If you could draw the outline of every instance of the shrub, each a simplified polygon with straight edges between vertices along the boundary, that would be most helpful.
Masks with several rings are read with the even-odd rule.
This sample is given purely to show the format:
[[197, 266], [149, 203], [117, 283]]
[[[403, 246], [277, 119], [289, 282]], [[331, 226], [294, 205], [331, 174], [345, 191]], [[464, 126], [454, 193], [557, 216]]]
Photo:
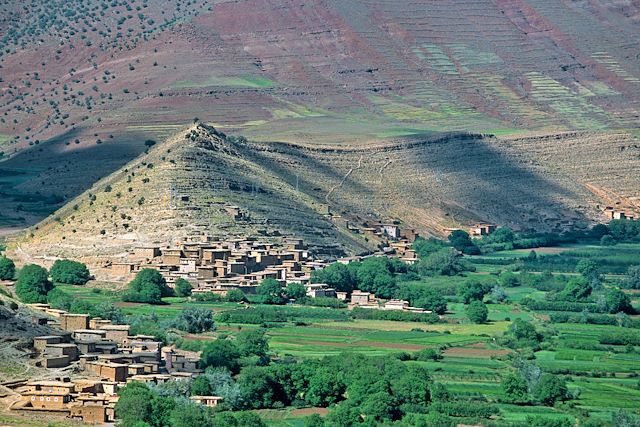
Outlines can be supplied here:
[[355, 319], [386, 320], [410, 322], [419, 322], [433, 324], [437, 323], [441, 320], [438, 315], [431, 313], [418, 313], [395, 310], [379, 310], [356, 307], [350, 312], [350, 316]]
[[49, 291], [53, 289], [53, 286], [48, 279], [48, 273], [46, 269], [34, 264], [28, 264], [21, 269], [15, 287], [16, 294], [21, 301], [25, 303], [46, 303], [46, 297]]
[[225, 299], [230, 302], [239, 302], [246, 301], [246, 298], [245, 293], [238, 289], [230, 289], [226, 294]]
[[189, 333], [201, 333], [214, 329], [213, 313], [210, 309], [197, 307], [190, 307], [182, 310], [180, 314], [175, 320], [173, 324], [176, 328]]
[[79, 262], [68, 260], [56, 260], [53, 265], [50, 271], [51, 278], [55, 282], [76, 285], [85, 285], [90, 278], [90, 273], [85, 264]]
[[123, 296], [123, 301], [148, 303], [153, 304], [160, 304], [162, 296], [170, 296], [172, 292], [167, 286], [165, 280], [157, 270], [147, 268], [141, 270], [129, 284], [128, 289]]
[[4, 256], [0, 256], [0, 280], [9, 280], [13, 279], [15, 275], [15, 271], [16, 271], [14, 262], [10, 259]]
[[175, 283], [174, 291], [177, 296], [182, 297], [190, 296], [192, 292], [192, 287], [190, 283], [186, 280], [182, 278], [178, 278]]
[[476, 300], [471, 302], [466, 308], [466, 312], [467, 316], [472, 322], [477, 323], [485, 323], [488, 318], [488, 310], [485, 304], [481, 301]]

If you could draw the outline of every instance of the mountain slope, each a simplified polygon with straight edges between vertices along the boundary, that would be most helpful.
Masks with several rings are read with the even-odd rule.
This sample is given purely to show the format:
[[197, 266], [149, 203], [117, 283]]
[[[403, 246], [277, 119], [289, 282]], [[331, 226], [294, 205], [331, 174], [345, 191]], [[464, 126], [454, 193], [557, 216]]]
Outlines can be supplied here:
[[[574, 133], [510, 139], [460, 133], [404, 138], [382, 143], [362, 145], [305, 145], [275, 142], [253, 142], [228, 136], [200, 123], [155, 146], [144, 155], [98, 183], [35, 228], [30, 235], [18, 243], [22, 251], [33, 255], [82, 256], [114, 255], [140, 244], [167, 244], [199, 231], [221, 236], [302, 236], [319, 253], [335, 256], [374, 249], [379, 240], [347, 230], [345, 220], [362, 230], [370, 221], [400, 220], [403, 226], [416, 228], [423, 234], [442, 234], [445, 227], [465, 226], [475, 221], [490, 221], [522, 230], [544, 231], [585, 226], [602, 217], [595, 204], [631, 199], [637, 190], [635, 172], [640, 166], [640, 150], [627, 133], [605, 134]], [[242, 214], [230, 213], [229, 205], [237, 206]]]

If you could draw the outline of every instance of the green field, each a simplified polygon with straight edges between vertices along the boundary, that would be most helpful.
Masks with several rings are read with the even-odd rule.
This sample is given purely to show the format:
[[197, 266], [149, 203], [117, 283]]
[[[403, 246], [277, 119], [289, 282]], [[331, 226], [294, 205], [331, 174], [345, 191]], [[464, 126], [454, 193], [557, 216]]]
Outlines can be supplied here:
[[[204, 334], [199, 338], [200, 345], [221, 335], [232, 335], [265, 326], [271, 352], [275, 355], [303, 360], [353, 353], [375, 356], [396, 356], [401, 353], [414, 353], [424, 349], [440, 349], [443, 359], [436, 361], [407, 361], [427, 368], [434, 380], [445, 385], [449, 391], [462, 398], [481, 398], [500, 407], [500, 421], [507, 423], [523, 423], [531, 414], [552, 418], [567, 417], [574, 419], [587, 416], [608, 424], [612, 411], [622, 408], [635, 412], [640, 405], [640, 346], [600, 345], [603, 335], [630, 330], [616, 325], [576, 323], [550, 323], [549, 315], [556, 312], [530, 310], [520, 302], [529, 298], [544, 300], [550, 292], [523, 285], [505, 288], [507, 301], [499, 304], [488, 301], [488, 322], [480, 324], [470, 322], [456, 292], [456, 286], [471, 280], [493, 285], [500, 277], [500, 272], [508, 270], [529, 255], [530, 250], [510, 250], [469, 258], [479, 267], [477, 271], [455, 276], [438, 276], [400, 283], [403, 287], [428, 287], [438, 290], [448, 301], [448, 309], [441, 322], [433, 324], [400, 321], [351, 319], [337, 321], [326, 315], [329, 310], [334, 314], [348, 313], [347, 309], [330, 309], [297, 306], [307, 315], [291, 318], [287, 321], [259, 325], [218, 322], [216, 331]], [[531, 322], [545, 335], [544, 343], [530, 357], [542, 371], [562, 376], [575, 398], [568, 404], [553, 407], [502, 404], [505, 395], [501, 383], [504, 374], [512, 370], [512, 361], [519, 353], [503, 344], [503, 336], [516, 318]], [[106, 301], [115, 302], [126, 315], [134, 316], [155, 314], [160, 322], [172, 319], [185, 308], [195, 305], [211, 309], [216, 315], [225, 311], [243, 309], [244, 304], [225, 302], [198, 303], [185, 298], [164, 298], [165, 305], [155, 305], [120, 302], [118, 293], [111, 292], [105, 284], [99, 286], [90, 284], [86, 287], [58, 285], [67, 293], [95, 304]], [[602, 264], [604, 287], [613, 286], [623, 276], [606, 273], [639, 262], [640, 244], [621, 244], [613, 249], [591, 244], [574, 244], [557, 248], [537, 249], [539, 258], [558, 257], [569, 263], [585, 258], [595, 259]], [[274, 426], [302, 426], [306, 412], [285, 408], [258, 411], [268, 424]], [[295, 313], [296, 306], [285, 306], [275, 310]], [[576, 277], [576, 273], [554, 272], [567, 278]], [[520, 271], [515, 271], [516, 277], [524, 277]], [[188, 335], [184, 342], [192, 340], [194, 336]], [[534, 271], [529, 278], [541, 275]], [[637, 295], [633, 295], [632, 302], [637, 303]]]

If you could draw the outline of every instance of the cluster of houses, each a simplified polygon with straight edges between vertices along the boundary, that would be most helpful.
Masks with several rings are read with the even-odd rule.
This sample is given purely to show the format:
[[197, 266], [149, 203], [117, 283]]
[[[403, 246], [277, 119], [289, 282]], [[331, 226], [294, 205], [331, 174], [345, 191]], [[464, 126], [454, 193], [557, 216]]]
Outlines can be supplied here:
[[601, 209], [606, 218], [610, 220], [622, 220], [626, 219], [631, 220], [638, 219], [638, 215], [634, 212], [626, 210], [617, 209], [611, 206], [606, 206]]
[[[254, 294], [260, 282], [269, 278], [274, 279], [285, 285], [292, 283], [299, 283], [305, 285], [309, 297], [340, 297], [335, 291], [324, 285], [310, 284], [311, 272], [325, 267], [329, 262], [313, 258], [302, 239], [294, 238], [285, 238], [281, 244], [259, 242], [256, 238], [241, 238], [218, 241], [204, 234], [186, 238], [172, 247], [147, 246], [135, 248], [124, 262], [109, 262], [106, 266], [112, 276], [129, 282], [142, 268], [150, 268], [158, 270], [171, 288], [179, 278], [185, 279], [192, 284], [194, 294], [203, 293], [211, 293], [223, 296], [231, 289], [238, 289], [247, 294]], [[418, 258], [411, 246], [412, 240], [400, 237], [398, 225], [388, 230], [390, 236], [397, 236], [381, 251], [372, 255], [396, 256], [409, 263], [416, 262]], [[351, 257], [337, 260], [345, 264], [363, 257]]]
[[[60, 376], [54, 381], [16, 381], [5, 385], [21, 396], [10, 408], [16, 410], [59, 415], [99, 424], [114, 421], [114, 410], [118, 397], [118, 390], [131, 381], [159, 384], [168, 381], [193, 378], [203, 372], [198, 368], [199, 354], [164, 346], [152, 336], [142, 335], [130, 335], [130, 325], [113, 325], [111, 321], [53, 309], [46, 304], [32, 304], [31, 308], [46, 315], [38, 318], [38, 323], [50, 325], [56, 334], [34, 337], [33, 346], [38, 360], [36, 364]], [[217, 406], [223, 399], [217, 396], [192, 396], [192, 400], [210, 406]], [[74, 372], [73, 381], [67, 375]]]

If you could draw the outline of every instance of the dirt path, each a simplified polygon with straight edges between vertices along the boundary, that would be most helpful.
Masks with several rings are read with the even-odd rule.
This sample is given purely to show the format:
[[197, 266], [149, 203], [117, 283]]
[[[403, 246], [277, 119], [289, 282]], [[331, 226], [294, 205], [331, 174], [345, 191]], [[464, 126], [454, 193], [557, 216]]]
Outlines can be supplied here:
[[325, 197], [327, 204], [330, 204], [330, 197], [333, 192], [339, 188], [342, 187], [345, 182], [352, 173], [355, 170], [360, 169], [362, 165], [363, 155], [360, 155], [357, 166], [355, 168], [353, 167], [349, 169], [349, 170], [342, 179], [339, 184], [331, 188]]

